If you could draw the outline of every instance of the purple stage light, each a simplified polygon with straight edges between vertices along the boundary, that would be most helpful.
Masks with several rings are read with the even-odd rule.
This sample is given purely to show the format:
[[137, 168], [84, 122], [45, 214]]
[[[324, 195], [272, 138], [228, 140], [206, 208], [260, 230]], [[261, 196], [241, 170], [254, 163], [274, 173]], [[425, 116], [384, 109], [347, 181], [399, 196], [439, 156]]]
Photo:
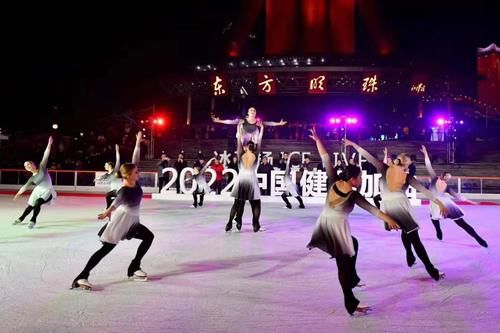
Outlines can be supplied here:
[[439, 126], [443, 126], [445, 122], [444, 119], [440, 118], [438, 120], [437, 118], [437, 123]]
[[464, 121], [462, 120], [461, 119], [459, 123], [462, 125], [464, 124]]
[[358, 119], [356, 118], [352, 118], [352, 124], [357, 124], [358, 123]]
[[329, 121], [330, 124], [334, 124], [336, 121], [336, 119], [334, 118], [330, 118]]

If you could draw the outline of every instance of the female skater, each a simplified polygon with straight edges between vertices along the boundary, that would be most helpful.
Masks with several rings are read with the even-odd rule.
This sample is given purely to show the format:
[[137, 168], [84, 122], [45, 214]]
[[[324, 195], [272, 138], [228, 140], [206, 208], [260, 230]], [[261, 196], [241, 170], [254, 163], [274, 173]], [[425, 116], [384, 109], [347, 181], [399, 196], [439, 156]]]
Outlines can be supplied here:
[[22, 223], [25, 218], [33, 211], [32, 217], [28, 226], [29, 230], [35, 227], [37, 218], [40, 212], [42, 205], [50, 202], [54, 203], [57, 195], [52, 185], [52, 181], [47, 168], [47, 164], [51, 148], [53, 141], [52, 137], [49, 137], [47, 146], [44, 152], [43, 157], [38, 167], [33, 161], [27, 161], [23, 164], [26, 170], [32, 173], [32, 175], [16, 194], [12, 200], [15, 200], [26, 191], [31, 184], [34, 184], [35, 186], [28, 200], [28, 205], [21, 216], [12, 223], [15, 225]]
[[[206, 181], [205, 177], [205, 173], [207, 169], [211, 164], [215, 157], [212, 157], [201, 169], [197, 166], [194, 167], [193, 178], [196, 182], [196, 187], [193, 193], [193, 207], [195, 208], [203, 206], [204, 195], [210, 193], [210, 189]], [[199, 196], [199, 204], [198, 201], [198, 194]]]
[[100, 181], [104, 181], [109, 182], [110, 187], [110, 191], [106, 192], [106, 208], [109, 208], [113, 201], [117, 195], [117, 191], [121, 188], [122, 184], [121, 180], [117, 177], [117, 173], [120, 167], [120, 160], [119, 145], [115, 144], [115, 150], [116, 156], [114, 166], [112, 162], [106, 162], [104, 167], [107, 172], [98, 179]]
[[139, 177], [138, 166], [140, 158], [140, 144], [143, 132], [139, 132], [136, 136], [136, 142], [131, 163], [124, 163], [120, 168], [120, 175], [123, 180], [123, 186], [118, 192], [118, 196], [107, 210], [97, 216], [100, 220], [110, 216], [110, 221], [100, 230], [99, 234], [102, 247], [91, 256], [87, 264], [83, 270], [74, 280], [72, 284], [72, 288], [76, 288], [91, 289], [92, 287], [88, 279], [91, 270], [117, 245], [120, 240], [136, 238], [142, 240], [137, 250], [137, 254], [128, 267], [128, 277], [136, 281], [147, 281], [147, 275], [140, 267], [141, 261], [151, 245], [154, 237], [153, 233], [146, 227], [140, 223], [139, 216], [140, 205], [143, 193], [141, 187], [138, 182]]
[[[213, 122], [218, 123], [230, 125], [238, 125], [238, 127], [242, 127], [241, 135], [237, 132], [237, 136], [240, 135], [240, 139], [243, 146], [246, 146], [249, 141], [256, 143], [260, 134], [259, 131], [258, 121], [256, 117], [257, 113], [255, 107], [250, 107], [244, 120], [240, 123], [241, 119], [227, 120], [222, 120], [212, 115]], [[263, 123], [263, 125], [268, 126], [284, 126], [287, 122], [282, 119], [280, 122], [272, 122], [268, 121]]]
[[[246, 200], [249, 200], [252, 208], [253, 220], [253, 228], [254, 232], [258, 232], [261, 228], [259, 220], [261, 211], [260, 190], [258, 183], [256, 172], [258, 165], [258, 159], [264, 128], [263, 122], [258, 122], [257, 125], [260, 129], [256, 144], [252, 141], [248, 141], [247, 145], [243, 146], [240, 137], [243, 133], [242, 125], [243, 119], [238, 126], [237, 147], [237, 155], [239, 158], [239, 169], [238, 178], [233, 188], [231, 195], [235, 200], [230, 212], [229, 220], [226, 225], [225, 229], [226, 233], [232, 229], [232, 222], [236, 215], [243, 211], [243, 207]], [[237, 217], [237, 229], [241, 231], [242, 223], [241, 216]]]
[[446, 215], [441, 214], [438, 206], [432, 202], [430, 203], [431, 220], [436, 230], [436, 235], [439, 240], [442, 240], [442, 232], [440, 226], [440, 220], [448, 218], [453, 220], [457, 225], [463, 229], [479, 243], [482, 247], [488, 247], [487, 242], [479, 236], [473, 228], [463, 219], [464, 215], [463, 211], [456, 205], [454, 201], [444, 194], [447, 193], [457, 200], [475, 204], [475, 203], [461, 196], [448, 186], [447, 181], [451, 178], [451, 174], [445, 171], [441, 176], [437, 176], [433, 168], [425, 146], [422, 146], [421, 151], [424, 155], [426, 169], [431, 178], [431, 183], [430, 188], [434, 195], [445, 204], [448, 212]]
[[360, 146], [351, 141], [346, 139], [345, 144], [354, 148], [360, 154], [373, 164], [382, 175], [381, 179], [382, 187], [382, 199], [384, 212], [395, 219], [398, 223], [403, 231], [401, 235], [402, 242], [405, 248], [408, 267], [414, 266], [416, 260], [411, 247], [413, 246], [417, 255], [423, 262], [427, 271], [432, 278], [436, 280], [444, 278], [445, 274], [441, 272], [433, 266], [421, 241], [418, 232], [419, 226], [411, 210], [410, 203], [405, 193], [407, 188], [411, 185], [440, 207], [441, 211], [446, 211], [446, 207], [428, 190], [412, 176], [407, 174], [408, 167], [411, 162], [410, 158], [404, 154], [400, 154], [397, 158], [393, 160], [390, 166], [386, 165], [375, 158]]
[[356, 312], [361, 312], [365, 313], [372, 309], [368, 306], [361, 305], [351, 290], [361, 282], [355, 267], [358, 251], [358, 240], [351, 235], [348, 217], [356, 204], [387, 223], [390, 229], [398, 229], [399, 227], [393, 219], [370, 204], [358, 191], [352, 189], [361, 185], [361, 168], [349, 164], [339, 177], [334, 171], [327, 152], [313, 127], [310, 136], [315, 142], [323, 164], [327, 171], [330, 186], [327, 196], [325, 206], [315, 225], [311, 240], [307, 246], [309, 249], [318, 248], [329, 254], [336, 259], [338, 270], [338, 276], [344, 296], [344, 305], [349, 314]]
[[286, 165], [284, 179], [286, 187], [286, 191], [282, 193], [281, 197], [285, 203], [286, 204], [286, 208], [291, 209], [292, 207], [287, 197], [290, 195], [296, 198], [299, 203], [299, 208], [303, 209], [304, 208], [305, 208], [301, 197], [298, 193], [297, 189], [297, 185], [294, 183], [292, 181], [290, 173], [291, 165], [291, 158], [293, 154], [292, 155], [291, 153], [286, 162]]

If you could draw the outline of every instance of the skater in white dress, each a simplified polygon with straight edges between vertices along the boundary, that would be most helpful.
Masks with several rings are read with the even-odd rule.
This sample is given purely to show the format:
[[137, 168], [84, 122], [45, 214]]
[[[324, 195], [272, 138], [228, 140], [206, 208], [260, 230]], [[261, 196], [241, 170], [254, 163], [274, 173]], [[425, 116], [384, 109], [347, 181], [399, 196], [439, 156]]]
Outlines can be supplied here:
[[431, 220], [436, 230], [436, 235], [439, 240], [442, 240], [442, 232], [440, 226], [440, 219], [452, 219], [457, 225], [463, 229], [479, 243], [482, 247], [488, 247], [487, 242], [479, 236], [475, 230], [464, 219], [464, 213], [456, 203], [448, 196], [445, 194], [447, 193], [456, 200], [475, 204], [475, 203], [463, 197], [454, 191], [447, 183], [451, 178], [451, 174], [447, 172], [443, 172], [441, 176], [437, 176], [433, 168], [425, 146], [422, 146], [421, 151], [424, 155], [425, 163], [426, 168], [431, 179], [431, 184], [430, 188], [433, 193], [447, 208], [447, 214], [443, 215], [437, 205], [433, 202], [430, 203]]
[[140, 157], [140, 144], [143, 132], [139, 132], [136, 137], [136, 142], [132, 160], [132, 163], [124, 163], [119, 170], [120, 176], [123, 180], [123, 185], [119, 191], [117, 197], [108, 209], [97, 216], [100, 219], [110, 218], [110, 222], [103, 227], [98, 234], [102, 243], [102, 247], [92, 255], [84, 269], [74, 280], [72, 284], [72, 288], [83, 288], [88, 289], [93, 287], [88, 280], [89, 275], [91, 271], [121, 240], [134, 238], [143, 240], [137, 250], [136, 256], [129, 265], [127, 274], [130, 279], [141, 281], [147, 280], [147, 274], [140, 268], [141, 260], [151, 246], [154, 236], [152, 232], [146, 227], [140, 223], [139, 213], [143, 193], [141, 187], [138, 182], [139, 178], [138, 165]]
[[372, 205], [358, 192], [352, 189], [361, 186], [361, 168], [350, 164], [339, 176], [335, 173], [329, 159], [329, 155], [313, 128], [310, 136], [316, 143], [323, 165], [326, 169], [331, 187], [329, 188], [324, 208], [315, 225], [310, 242], [307, 246], [309, 249], [317, 248], [327, 253], [336, 260], [338, 271], [338, 276], [344, 296], [344, 304], [348, 313], [361, 312], [365, 313], [371, 309], [369, 306], [361, 305], [354, 295], [352, 291], [361, 281], [356, 271], [356, 262], [358, 250], [358, 241], [351, 234], [348, 217], [356, 204], [374, 216], [386, 222], [390, 230], [399, 228], [395, 220]]
[[16, 194], [13, 200], [15, 200], [27, 190], [31, 184], [35, 186], [28, 200], [28, 205], [21, 216], [12, 223], [15, 225], [22, 223], [25, 218], [33, 211], [32, 217], [28, 226], [31, 229], [35, 227], [41, 208], [41, 206], [47, 203], [54, 203], [57, 195], [53, 187], [51, 178], [48, 171], [47, 166], [48, 159], [50, 155], [50, 152], [53, 141], [52, 137], [49, 137], [48, 143], [43, 155], [43, 158], [38, 166], [32, 161], [27, 161], [23, 164], [26, 170], [32, 173], [32, 175]]

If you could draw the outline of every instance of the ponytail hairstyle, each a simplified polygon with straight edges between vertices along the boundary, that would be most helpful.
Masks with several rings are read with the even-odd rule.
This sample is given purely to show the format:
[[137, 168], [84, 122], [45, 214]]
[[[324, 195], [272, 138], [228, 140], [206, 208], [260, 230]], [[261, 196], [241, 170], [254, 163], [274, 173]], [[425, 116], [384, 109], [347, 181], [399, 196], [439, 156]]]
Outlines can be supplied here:
[[132, 163], [125, 163], [121, 165], [119, 170], [117, 173], [117, 178], [126, 179], [131, 175], [133, 171], [136, 167], [136, 165]]
[[395, 165], [402, 166], [400, 167], [406, 168], [410, 165], [412, 161], [411, 160], [406, 154], [402, 153], [398, 155], [397, 158], [393, 159], [392, 163]]
[[355, 165], [348, 165], [340, 174], [339, 176], [341, 180], [346, 181], [350, 180], [352, 178], [357, 178], [361, 173], [361, 168]]
[[254, 152], [256, 148], [256, 146], [254, 142], [253, 141], [249, 141], [247, 144], [247, 147], [249, 151]]

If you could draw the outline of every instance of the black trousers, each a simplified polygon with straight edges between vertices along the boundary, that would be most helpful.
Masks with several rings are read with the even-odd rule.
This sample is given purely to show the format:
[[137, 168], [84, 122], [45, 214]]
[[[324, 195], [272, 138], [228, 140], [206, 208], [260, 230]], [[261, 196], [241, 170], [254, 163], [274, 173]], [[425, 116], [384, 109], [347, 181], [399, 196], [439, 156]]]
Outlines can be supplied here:
[[[132, 238], [141, 239], [142, 241], [137, 250], [136, 256], [132, 261], [129, 266], [127, 274], [129, 277], [133, 276], [134, 272], [140, 269], [140, 265], [142, 259], [149, 249], [155, 236], [148, 228], [141, 224], [137, 224], [139, 225], [134, 226], [132, 232], [129, 236]], [[93, 254], [90, 258], [88, 262], [82, 272], [75, 278], [74, 283], [79, 279], [88, 279], [90, 273], [93, 268], [108, 254], [115, 248], [116, 244], [114, 244], [103, 242], [102, 247]]]
[[19, 218], [20, 221], [23, 221], [33, 210], [33, 214], [32, 217], [30, 221], [36, 224], [36, 220], [41, 210], [41, 206], [51, 201], [52, 200], [52, 196], [51, 194], [47, 200], [40, 198], [36, 200], [34, 206], [28, 205], [21, 216]]
[[213, 189], [215, 190], [217, 195], [220, 195], [221, 194], [222, 186], [222, 180], [216, 180], [213, 185]]
[[[480, 244], [483, 246], [487, 246], [487, 245], [486, 241], [479, 236], [472, 226], [471, 226], [462, 218], [458, 218], [460, 219], [453, 220], [456, 224], [464, 230]], [[440, 226], [440, 220], [436, 220], [432, 219], [431, 220], [436, 230], [437, 235], [439, 239], [442, 239], [442, 232]]]
[[344, 304], [347, 311], [351, 314], [355, 311], [360, 302], [354, 295], [352, 289], [361, 281], [356, 271], [356, 262], [358, 251], [359, 244], [356, 238], [352, 237], [353, 242], [355, 251], [355, 255], [351, 257], [347, 255], [340, 255], [336, 256], [336, 261], [338, 269], [338, 277], [344, 296]]
[[[245, 200], [234, 199], [235, 200], [231, 209], [228, 224], [232, 223], [233, 219], [237, 221], [241, 226], [242, 218], [244, 210]], [[261, 200], [249, 200], [252, 208], [252, 213], [253, 217], [252, 222], [254, 226], [259, 226], [260, 224], [261, 204]]]
[[379, 194], [375, 196], [374, 195], [373, 200], [375, 205], [379, 210], [380, 208], [380, 203], [382, 200], [381, 195]]
[[[291, 208], [291, 205], [288, 199], [288, 196], [287, 192], [283, 192], [281, 196], [282, 199], [285, 203], [288, 208]], [[301, 197], [299, 196], [298, 196], [294, 198], [296, 198], [300, 205], [300, 207], [303, 207], [304, 205]]]
[[114, 200], [117, 196], [117, 191], [115, 190], [113, 190], [106, 193], [106, 204], [107, 204], [106, 208], [109, 208], [113, 202]]
[[[203, 205], [204, 197], [204, 192], [200, 192], [194, 191], [192, 195], [193, 195], [193, 204], [196, 208], [198, 205], [201, 206]], [[200, 198], [198, 204], [198, 194]]]
[[429, 258], [426, 251], [424, 246], [421, 241], [417, 230], [410, 233], [408, 233], [401, 231], [401, 236], [402, 242], [406, 251], [406, 257], [408, 266], [412, 266], [415, 261], [415, 258], [412, 251], [412, 245], [417, 255], [421, 260], [430, 276], [436, 280], [439, 280], [439, 271], [434, 267]]

